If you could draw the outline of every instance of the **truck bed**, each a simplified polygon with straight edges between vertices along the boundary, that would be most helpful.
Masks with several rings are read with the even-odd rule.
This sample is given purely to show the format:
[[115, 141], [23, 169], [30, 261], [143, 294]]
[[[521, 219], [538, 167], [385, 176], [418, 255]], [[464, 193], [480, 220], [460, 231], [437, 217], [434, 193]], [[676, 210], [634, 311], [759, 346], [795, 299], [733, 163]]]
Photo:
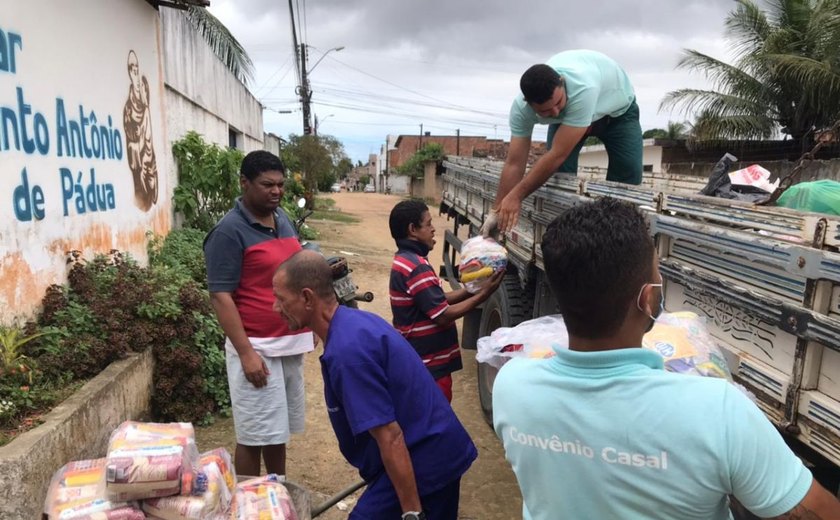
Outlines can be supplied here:
[[[697, 195], [706, 180], [693, 177], [646, 173], [641, 186], [630, 186], [606, 181], [602, 172], [590, 170], [576, 176], [557, 175], [523, 202], [520, 222], [506, 237], [506, 246], [525, 288], [543, 267], [539, 243], [546, 226], [564, 209], [592, 198], [610, 196], [631, 202], [647, 212], [661, 260], [660, 269], [665, 280], [665, 306], [668, 311], [691, 310], [706, 318], [710, 331], [722, 349], [736, 380], [754, 392], [763, 411], [778, 427], [836, 465], [840, 465], [840, 252], [840, 218], [836, 217]], [[500, 161], [449, 156], [444, 163], [443, 207], [469, 223], [471, 234], [476, 234], [494, 200], [502, 165]]]

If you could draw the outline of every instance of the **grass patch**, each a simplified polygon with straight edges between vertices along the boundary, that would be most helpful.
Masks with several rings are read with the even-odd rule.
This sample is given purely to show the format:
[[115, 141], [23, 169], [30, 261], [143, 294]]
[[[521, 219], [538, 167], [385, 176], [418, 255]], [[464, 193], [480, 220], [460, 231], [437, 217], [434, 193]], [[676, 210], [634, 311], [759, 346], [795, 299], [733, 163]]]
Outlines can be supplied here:
[[333, 210], [336, 203], [334, 199], [319, 196], [315, 200], [315, 211], [324, 210]]
[[325, 220], [346, 223], [356, 223], [360, 221], [360, 219], [354, 216], [337, 211], [324, 211], [316, 210], [310, 218], [318, 220]]

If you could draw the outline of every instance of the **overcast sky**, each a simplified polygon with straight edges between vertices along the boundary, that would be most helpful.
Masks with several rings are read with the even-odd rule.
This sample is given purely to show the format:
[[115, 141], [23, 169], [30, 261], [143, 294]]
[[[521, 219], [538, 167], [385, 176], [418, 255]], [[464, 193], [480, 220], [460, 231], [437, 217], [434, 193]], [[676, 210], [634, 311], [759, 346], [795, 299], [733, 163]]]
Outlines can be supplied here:
[[[481, 135], [509, 140], [507, 115], [523, 70], [563, 50], [587, 48], [605, 52], [625, 68], [633, 82], [640, 108], [642, 129], [664, 127], [669, 120], [686, 120], [681, 113], [658, 112], [660, 101], [670, 89], [708, 85], [701, 75], [674, 70], [682, 49], [688, 48], [726, 59], [722, 19], [736, 6], [732, 0], [597, 0], [585, 2], [486, 0], [292, 0], [301, 22], [298, 30], [311, 48], [309, 62], [313, 109], [320, 120], [319, 133], [337, 136], [352, 159], [366, 162], [369, 153], [378, 153], [388, 134], [419, 134], [420, 126], [436, 135]], [[256, 75], [250, 89], [265, 107], [264, 129], [285, 137], [292, 133], [302, 134], [302, 113], [295, 89], [297, 83], [288, 0], [212, 0], [210, 9], [239, 39], [255, 63]], [[324, 52], [343, 45], [344, 50], [331, 52], [316, 65]], [[543, 140], [545, 134], [543, 126], [533, 138]], [[292, 114], [276, 113], [292, 109]]]

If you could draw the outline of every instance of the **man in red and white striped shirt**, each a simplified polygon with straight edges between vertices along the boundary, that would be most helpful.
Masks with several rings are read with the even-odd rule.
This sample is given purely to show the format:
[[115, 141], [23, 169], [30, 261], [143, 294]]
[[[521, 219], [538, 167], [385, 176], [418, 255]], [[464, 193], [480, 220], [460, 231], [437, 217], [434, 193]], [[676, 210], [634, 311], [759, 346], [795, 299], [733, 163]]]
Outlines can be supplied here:
[[390, 278], [390, 298], [394, 327], [405, 337], [418, 353], [448, 400], [452, 401], [452, 382], [451, 373], [462, 368], [462, 363], [455, 321], [488, 299], [501, 283], [504, 273], [497, 273], [474, 295], [462, 288], [448, 293], [444, 292], [442, 282], [426, 257], [435, 244], [435, 232], [428, 206], [420, 200], [406, 200], [399, 203], [392, 209], [389, 220], [390, 230], [398, 248], [393, 260]]

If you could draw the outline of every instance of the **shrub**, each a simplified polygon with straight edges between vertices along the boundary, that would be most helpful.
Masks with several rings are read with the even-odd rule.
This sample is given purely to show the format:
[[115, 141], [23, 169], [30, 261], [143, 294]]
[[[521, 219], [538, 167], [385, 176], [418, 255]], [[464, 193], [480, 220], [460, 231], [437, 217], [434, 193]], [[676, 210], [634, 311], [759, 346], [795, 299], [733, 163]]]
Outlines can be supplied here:
[[442, 145], [438, 143], [429, 143], [414, 154], [402, 165], [397, 168], [397, 172], [415, 178], [424, 176], [424, 168], [426, 163], [431, 161], [438, 162], [442, 160], [444, 156], [444, 150]]
[[[184, 230], [158, 240], [149, 267], [142, 268], [131, 258], [117, 259], [98, 257], [89, 263], [75, 265], [69, 274], [67, 286], [48, 288], [38, 320], [30, 324], [26, 332], [39, 331], [48, 333], [29, 342], [24, 353], [37, 361], [39, 375], [50, 381], [73, 381], [90, 377], [130, 352], [152, 348], [155, 361], [153, 415], [159, 420], [202, 422], [216, 412], [229, 410], [223, 346], [224, 337], [212, 311], [205, 285], [206, 280], [194, 259], [203, 259], [199, 232]], [[22, 409], [16, 400], [8, 408]]]
[[172, 149], [178, 169], [178, 184], [174, 190], [173, 201], [175, 210], [185, 217], [185, 226], [207, 231], [233, 206], [233, 202], [240, 192], [239, 171], [243, 157], [242, 152], [233, 148], [223, 149], [217, 145], [206, 143], [200, 134], [192, 131], [174, 143]]
[[151, 237], [148, 247], [149, 265], [162, 265], [176, 270], [180, 270], [187, 276], [202, 286], [206, 287], [206, 268], [202, 247], [206, 232], [191, 228], [173, 229], [165, 238], [158, 236]]

